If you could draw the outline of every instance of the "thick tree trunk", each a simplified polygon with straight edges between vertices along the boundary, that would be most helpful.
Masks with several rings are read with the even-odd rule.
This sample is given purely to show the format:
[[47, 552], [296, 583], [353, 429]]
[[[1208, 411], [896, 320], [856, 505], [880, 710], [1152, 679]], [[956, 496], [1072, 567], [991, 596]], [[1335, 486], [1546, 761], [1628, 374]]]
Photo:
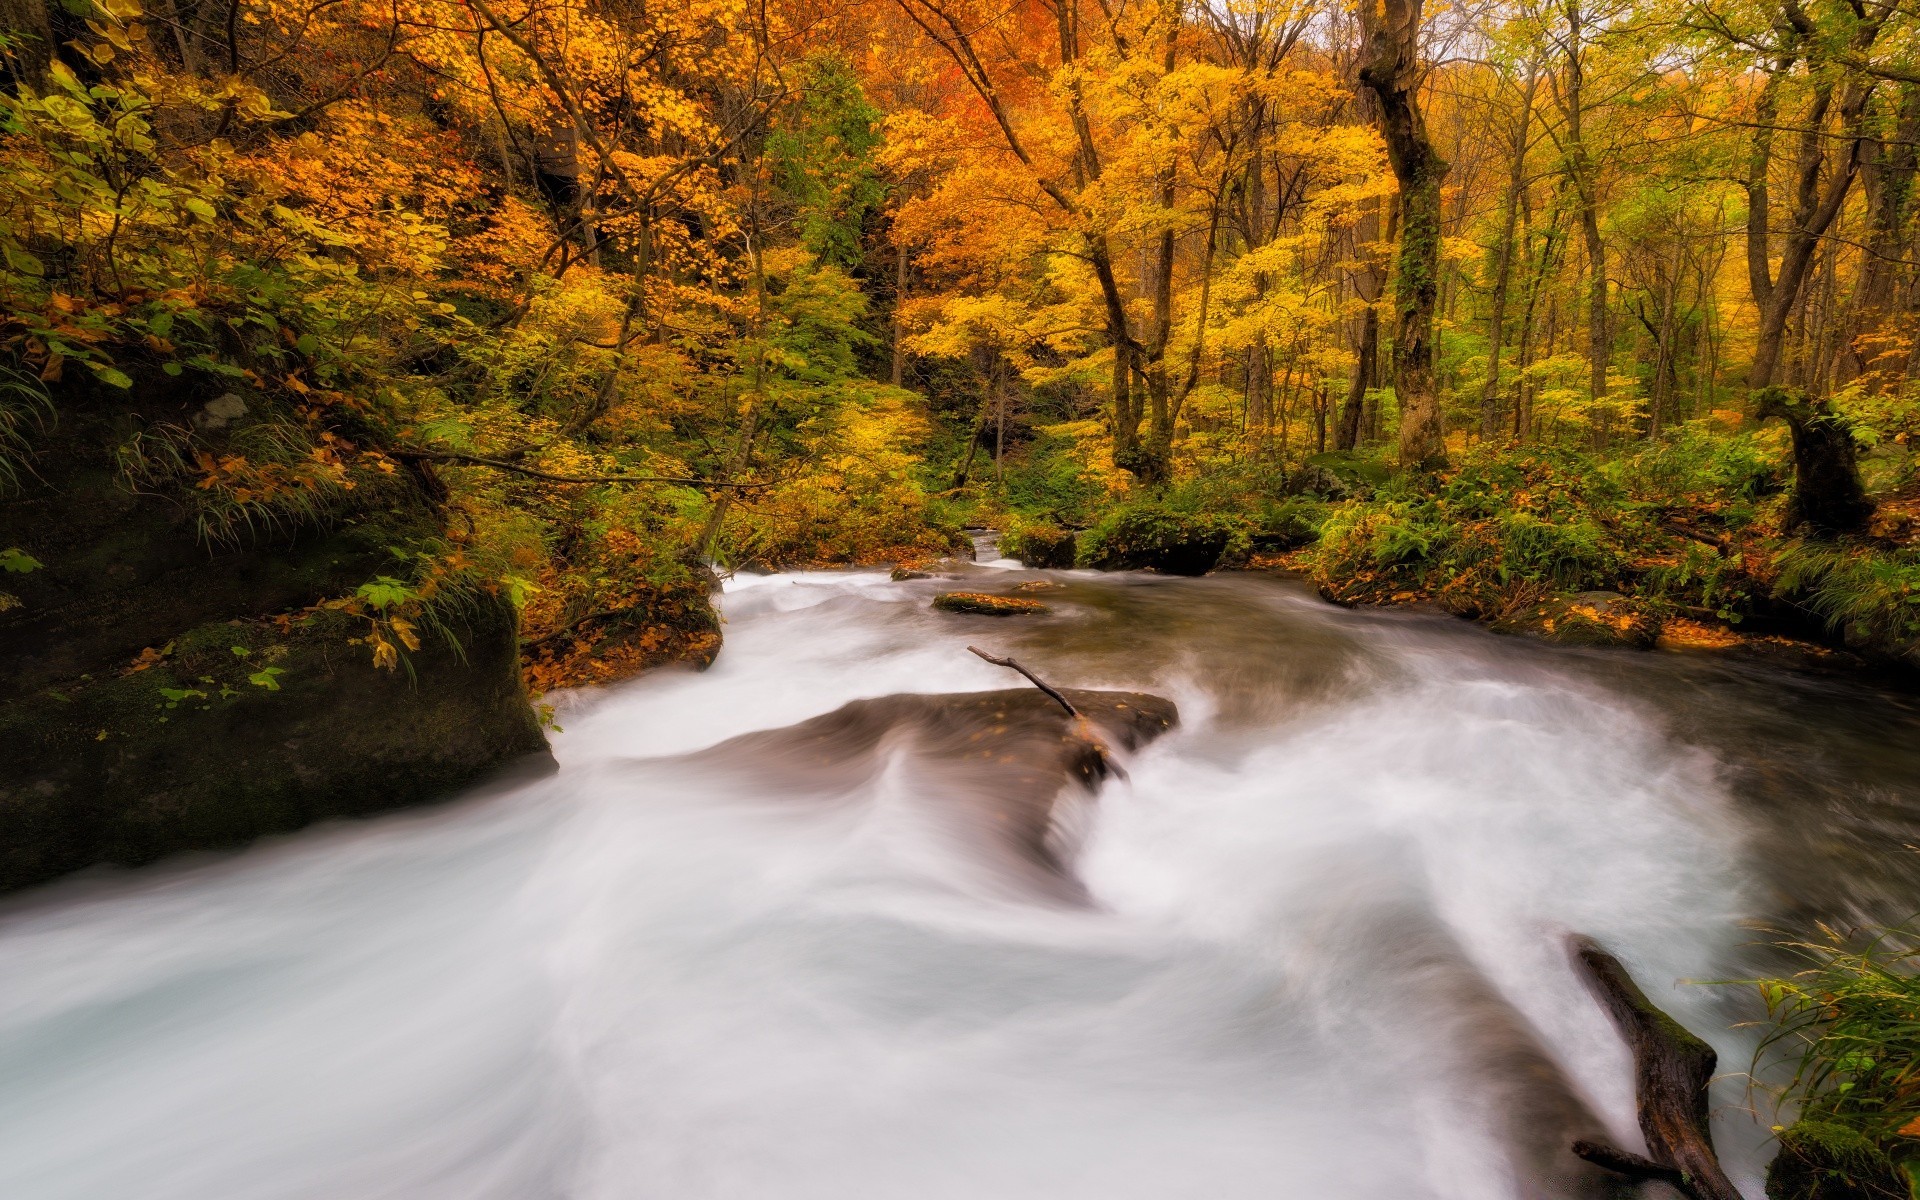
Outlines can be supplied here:
[[1755, 416], [1762, 420], [1777, 416], [1787, 421], [1791, 431], [1795, 465], [1795, 479], [1785, 518], [1788, 531], [1804, 530], [1818, 537], [1861, 532], [1867, 527], [1876, 508], [1860, 483], [1852, 432], [1834, 415], [1824, 400], [1814, 400], [1778, 387], [1768, 387], [1756, 394]]
[[1868, 143], [1863, 174], [1867, 199], [1869, 233], [1851, 306], [1850, 335], [1840, 357], [1838, 382], [1847, 383], [1872, 369], [1881, 352], [1869, 344], [1893, 310], [1916, 174], [1920, 161], [1915, 144], [1920, 141], [1920, 87], [1909, 83], [1901, 89], [1897, 117], [1891, 137]]
[[1441, 246], [1441, 184], [1449, 165], [1437, 155], [1425, 128], [1417, 94], [1419, 71], [1417, 48], [1423, 0], [1360, 0], [1358, 7], [1364, 43], [1358, 79], [1378, 100], [1378, 122], [1400, 190], [1400, 229], [1395, 300], [1397, 321], [1394, 351], [1394, 386], [1401, 413], [1400, 456], [1402, 468], [1420, 472], [1445, 468], [1444, 426], [1435, 385], [1432, 342]]

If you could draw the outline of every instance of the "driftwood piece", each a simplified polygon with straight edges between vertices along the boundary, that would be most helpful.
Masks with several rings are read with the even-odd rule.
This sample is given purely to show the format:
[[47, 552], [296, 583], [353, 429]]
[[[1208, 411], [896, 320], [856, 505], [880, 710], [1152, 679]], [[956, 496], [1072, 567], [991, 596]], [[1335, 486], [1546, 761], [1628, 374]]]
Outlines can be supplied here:
[[1082, 742], [1096, 755], [1101, 773], [1127, 778], [1127, 773], [1114, 757], [1094, 726], [1060, 691], [1047, 683], [1031, 670], [1010, 657], [995, 656], [975, 646], [968, 645], [968, 650], [987, 662], [1017, 671], [1060, 706], [1070, 718], [1069, 738]]
[[1062, 693], [1048, 684], [1028, 668], [1009, 657], [998, 657], [970, 644], [967, 649], [977, 656], [995, 665], [1012, 669], [1021, 674], [1062, 707], [1069, 716], [1078, 719], [1081, 715]]
[[1570, 947], [1590, 989], [1629, 1046], [1634, 1060], [1639, 1123], [1650, 1154], [1647, 1158], [1593, 1142], [1575, 1143], [1574, 1154], [1634, 1179], [1665, 1181], [1693, 1200], [1744, 1200], [1721, 1169], [1710, 1135], [1708, 1086], [1717, 1062], [1715, 1051], [1651, 1002], [1619, 961], [1589, 938], [1573, 937]]

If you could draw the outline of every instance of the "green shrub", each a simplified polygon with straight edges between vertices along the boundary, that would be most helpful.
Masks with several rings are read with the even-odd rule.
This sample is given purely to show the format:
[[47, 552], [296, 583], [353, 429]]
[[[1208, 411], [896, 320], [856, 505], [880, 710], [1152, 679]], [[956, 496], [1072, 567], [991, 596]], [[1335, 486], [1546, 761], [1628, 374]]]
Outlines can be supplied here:
[[1310, 544], [1319, 539], [1322, 526], [1334, 509], [1327, 502], [1308, 496], [1292, 496], [1278, 501], [1264, 500], [1256, 508], [1253, 519], [1254, 528], [1252, 539], [1255, 544], [1268, 549], [1291, 549]]
[[1733, 435], [1715, 431], [1706, 421], [1695, 421], [1683, 426], [1670, 435], [1608, 465], [1605, 473], [1636, 499], [1656, 503], [1682, 504], [1715, 511], [1731, 525], [1745, 524], [1754, 514], [1755, 502], [1784, 492], [1792, 472], [1777, 430]]
[[1807, 966], [1789, 977], [1756, 981], [1773, 1026], [1756, 1051], [1755, 1066], [1782, 1055], [1792, 1072], [1781, 1097], [1798, 1109], [1798, 1119], [1790, 1128], [1778, 1130], [1783, 1148], [1769, 1175], [1768, 1196], [1813, 1200], [1822, 1197], [1909, 1197], [1920, 1189], [1920, 1075], [1920, 954], [1911, 931], [1891, 930], [1863, 940], [1823, 927], [1821, 940], [1785, 944]]
[[1506, 612], [1555, 592], [1612, 589], [1629, 573], [1630, 551], [1652, 532], [1632, 507], [1623, 507], [1618, 488], [1597, 475], [1589, 462], [1567, 453], [1536, 452], [1515, 456], [1479, 449], [1436, 492], [1396, 479], [1372, 498], [1338, 504], [1320, 525], [1320, 538], [1308, 562], [1321, 588], [1340, 600], [1374, 602], [1426, 597], [1465, 615], [1484, 616]]
[[1888, 551], [1858, 544], [1805, 541], [1789, 544], [1775, 560], [1779, 571], [1775, 593], [1806, 608], [1844, 635], [1850, 644], [1898, 655], [1911, 654], [1920, 642], [1920, 552], [1910, 549]]
[[1097, 476], [1088, 471], [1078, 452], [1078, 444], [1071, 438], [1041, 430], [1023, 455], [1006, 459], [1000, 489], [1003, 501], [1009, 509], [1054, 523], [1079, 525], [1087, 521], [1107, 497], [1107, 489]]

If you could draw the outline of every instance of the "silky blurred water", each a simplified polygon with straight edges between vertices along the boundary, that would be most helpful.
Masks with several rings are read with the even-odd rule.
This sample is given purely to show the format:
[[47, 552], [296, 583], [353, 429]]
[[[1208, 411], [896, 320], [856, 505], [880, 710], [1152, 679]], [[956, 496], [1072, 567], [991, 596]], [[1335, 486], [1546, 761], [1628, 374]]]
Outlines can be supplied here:
[[[707, 673], [669, 671], [562, 702], [558, 774], [446, 806], [308, 832], [226, 857], [90, 876], [14, 900], [0, 915], [0, 1195], [15, 1200], [197, 1200], [545, 1197], [689, 1200], [1124, 1200], [1137, 1197], [1464, 1198], [1595, 1194], [1564, 1146], [1577, 1133], [1637, 1147], [1626, 1052], [1569, 967], [1563, 939], [1578, 930], [1612, 947], [1657, 1000], [1722, 1050], [1715, 1121], [1734, 1176], [1755, 1197], [1767, 1126], [1747, 1111], [1748, 993], [1686, 981], [1738, 978], [1770, 965], [1750, 924], [1896, 917], [1912, 896], [1920, 774], [1911, 704], [1860, 685], [1711, 660], [1545, 649], [1437, 617], [1340, 611], [1295, 584], [1250, 575], [1187, 580], [1056, 572], [1048, 617], [998, 621], [929, 611], [933, 591], [1042, 578], [1001, 563], [963, 568], [964, 584], [866, 572], [737, 577], [725, 592], [726, 650]], [[674, 756], [825, 713], [854, 698], [1006, 688], [1020, 681], [964, 652], [969, 641], [1019, 657], [1059, 684], [1150, 690], [1180, 703], [1182, 726], [1133, 758], [1128, 779], [1062, 804], [1058, 846], [1092, 902], [1024, 889], [1000, 850], [934, 818], [942, 780], [975, 768], [899, 744], [836, 793], [800, 795]]]

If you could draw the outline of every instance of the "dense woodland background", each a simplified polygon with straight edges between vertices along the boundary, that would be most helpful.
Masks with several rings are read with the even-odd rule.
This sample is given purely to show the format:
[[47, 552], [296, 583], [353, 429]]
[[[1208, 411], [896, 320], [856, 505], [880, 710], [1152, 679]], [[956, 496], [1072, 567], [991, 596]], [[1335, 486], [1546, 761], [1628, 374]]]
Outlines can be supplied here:
[[[1290, 550], [1339, 599], [1433, 599], [1471, 616], [1605, 625], [1636, 639], [1676, 619], [1818, 627], [1897, 658], [1912, 644], [1919, 563], [1910, 553], [1920, 71], [1912, 12], [1869, 4], [1374, 3], [880, 3], [296, 2], [8, 0], [7, 164], [0, 186], [7, 480], [32, 476], [36, 435], [79, 395], [232, 396], [233, 418], [143, 419], [116, 451], [124, 485], [181, 491], [209, 545], [319, 518], [367, 473], [413, 472], [437, 498], [443, 527], [354, 597], [382, 665], [398, 663], [442, 588], [508, 589], [519, 598], [535, 687], [617, 674], [660, 658], [707, 652], [702, 564], [867, 562], [941, 553], [966, 522], [1007, 528], [1025, 553], [1090, 564], [1137, 565], [1195, 538], [1228, 561]], [[1625, 594], [1555, 615], [1554, 595]], [[16, 576], [38, 563], [29, 535], [7, 553]]]

